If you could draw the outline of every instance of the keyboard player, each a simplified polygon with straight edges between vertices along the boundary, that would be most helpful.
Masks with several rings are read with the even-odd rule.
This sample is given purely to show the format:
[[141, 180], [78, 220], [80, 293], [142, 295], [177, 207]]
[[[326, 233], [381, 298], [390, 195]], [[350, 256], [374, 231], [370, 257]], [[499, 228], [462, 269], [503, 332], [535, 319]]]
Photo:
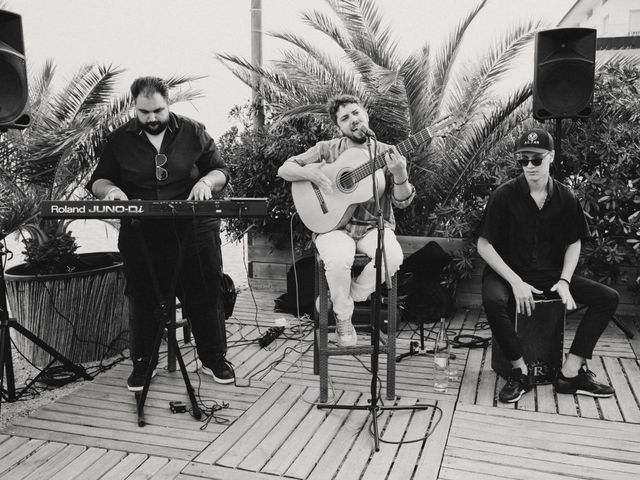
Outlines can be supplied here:
[[[140, 242], [130, 218], [121, 219], [118, 246], [123, 258], [127, 283], [126, 293], [130, 298], [130, 347], [133, 369], [127, 381], [128, 389], [135, 392], [143, 389], [146, 370], [153, 357], [154, 341], [158, 327], [156, 311], [158, 304], [151, 274], [147, 268], [145, 253], [150, 256], [162, 293], [170, 291], [171, 279], [178, 263], [178, 254], [182, 251], [182, 260], [177, 271], [176, 295], [181, 302], [184, 314], [190, 321], [203, 372], [219, 383], [233, 383], [234, 371], [226, 358], [226, 335], [222, 296], [222, 263], [218, 218], [196, 218], [192, 219], [155, 219], [143, 218], [139, 220], [144, 241]], [[214, 142], [200, 123], [170, 111], [166, 81], [156, 77], [141, 77], [132, 82], [131, 92], [135, 105], [135, 117], [110, 134], [88, 187], [100, 200], [209, 200], [224, 189], [229, 179], [229, 174]]]

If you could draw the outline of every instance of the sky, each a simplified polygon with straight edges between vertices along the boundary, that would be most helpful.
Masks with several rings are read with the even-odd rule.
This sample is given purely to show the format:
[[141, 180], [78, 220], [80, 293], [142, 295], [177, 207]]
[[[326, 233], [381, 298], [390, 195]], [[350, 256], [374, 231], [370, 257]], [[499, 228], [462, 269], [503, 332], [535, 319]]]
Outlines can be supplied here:
[[[170, 75], [207, 76], [193, 85], [205, 92], [205, 97], [190, 104], [173, 105], [172, 110], [203, 122], [216, 139], [231, 126], [228, 114], [232, 106], [245, 104], [251, 97], [250, 89], [232, 75], [215, 57], [215, 53], [229, 53], [251, 59], [251, 0], [4, 0], [4, 9], [21, 15], [27, 62], [30, 69], [39, 70], [46, 59], [52, 58], [57, 66], [57, 75], [62, 80], [68, 79], [81, 65], [92, 62], [115, 65], [125, 69], [119, 87], [125, 92], [134, 78], [145, 75], [165, 76]], [[377, 4], [394, 33], [401, 53], [408, 53], [428, 42], [436, 46], [479, 0], [377, 0]], [[572, 0], [489, 0], [471, 34], [468, 50], [473, 56], [473, 48], [481, 48], [516, 21], [523, 19], [543, 19], [551, 29], [576, 1]], [[302, 11], [327, 8], [325, 0], [262, 0], [262, 32], [285, 31], [303, 34], [311, 40], [321, 42], [324, 38], [303, 25], [300, 15]], [[265, 65], [279, 56], [285, 45], [265, 34], [263, 38], [263, 57]], [[523, 62], [525, 76], [533, 74], [533, 52]]]

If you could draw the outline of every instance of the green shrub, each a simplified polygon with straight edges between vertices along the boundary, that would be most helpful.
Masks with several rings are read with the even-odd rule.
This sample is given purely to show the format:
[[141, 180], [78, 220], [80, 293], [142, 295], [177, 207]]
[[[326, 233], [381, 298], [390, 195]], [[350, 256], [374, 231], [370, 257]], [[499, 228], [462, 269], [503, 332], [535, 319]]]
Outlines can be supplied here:
[[[252, 224], [259, 233], [266, 235], [278, 246], [288, 243], [292, 216], [295, 210], [291, 196], [289, 183], [277, 176], [277, 170], [287, 158], [305, 151], [319, 141], [332, 138], [336, 135], [335, 127], [328, 121], [318, 120], [311, 116], [274, 123], [268, 121], [265, 129], [261, 131], [250, 128], [251, 112], [250, 107], [236, 108], [231, 113], [232, 117], [241, 123], [241, 127], [234, 126], [218, 140], [221, 153], [230, 170], [231, 182], [227, 195], [238, 197], [268, 197], [268, 217], [257, 219], [229, 219], [225, 228], [232, 238], [239, 239]], [[293, 234], [297, 247], [304, 247], [310, 239], [310, 234], [299, 221], [293, 221]]]

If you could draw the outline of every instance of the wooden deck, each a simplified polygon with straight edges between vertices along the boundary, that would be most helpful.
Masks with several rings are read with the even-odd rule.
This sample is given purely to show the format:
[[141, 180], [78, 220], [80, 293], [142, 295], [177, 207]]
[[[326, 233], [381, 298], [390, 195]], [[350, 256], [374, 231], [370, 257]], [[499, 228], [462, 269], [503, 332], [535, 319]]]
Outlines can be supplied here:
[[[615, 398], [597, 400], [554, 393], [552, 386], [539, 386], [515, 405], [500, 405], [495, 398], [503, 383], [490, 368], [491, 348], [454, 349], [460, 377], [445, 394], [432, 391], [432, 360], [423, 354], [406, 358], [397, 364], [396, 401], [380, 401], [386, 406], [427, 405], [417, 410], [379, 409], [377, 421], [383, 442], [376, 453], [370, 427], [372, 415], [369, 410], [317, 409], [318, 379], [312, 372], [311, 322], [272, 312], [274, 293], [245, 291], [239, 296], [233, 318], [228, 321], [229, 359], [234, 363], [239, 385], [221, 386], [197, 375], [192, 345], [181, 347], [194, 386], [203, 405], [219, 408], [207, 423], [195, 421], [189, 414], [171, 414], [168, 402], [178, 400], [189, 404], [180, 372], [168, 372], [165, 357], [151, 386], [145, 410], [148, 425], [140, 428], [136, 422], [134, 397], [124, 388], [130, 365], [124, 363], [82, 385], [79, 389], [7, 427], [0, 435], [0, 479], [217, 479], [232, 480], [315, 479], [567, 479], [640, 479], [640, 342], [627, 340], [614, 325], [607, 328], [588, 367], [617, 388]], [[330, 362], [331, 384], [330, 401], [340, 405], [367, 406], [371, 395], [370, 358], [333, 357]], [[452, 332], [489, 336], [489, 330], [477, 330], [483, 318], [479, 309], [459, 309], [449, 324]], [[279, 316], [289, 320], [288, 334], [262, 350], [255, 341]], [[403, 325], [397, 342], [398, 353], [406, 352], [417, 335], [412, 326]], [[575, 330], [575, 319], [567, 327], [567, 346]], [[380, 375], [383, 389], [386, 357], [381, 356]], [[637, 318], [626, 321], [638, 332]]]

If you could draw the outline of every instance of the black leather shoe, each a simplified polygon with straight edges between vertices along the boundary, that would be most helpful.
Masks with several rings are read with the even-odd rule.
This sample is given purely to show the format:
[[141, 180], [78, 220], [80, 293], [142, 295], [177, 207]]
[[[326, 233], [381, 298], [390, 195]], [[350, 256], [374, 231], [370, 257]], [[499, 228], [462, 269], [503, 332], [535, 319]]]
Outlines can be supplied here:
[[555, 390], [557, 393], [586, 395], [594, 397], [604, 398], [613, 396], [615, 392], [614, 387], [600, 383], [595, 380], [595, 373], [583, 367], [579, 371], [577, 377], [568, 378], [563, 375], [560, 370], [555, 385]]
[[499, 400], [504, 403], [513, 403], [518, 401], [522, 395], [532, 389], [532, 384], [528, 375], [523, 375], [521, 368], [514, 368], [507, 380], [507, 382], [499, 392]]
[[235, 375], [231, 363], [227, 361], [223, 353], [215, 358], [211, 364], [202, 366], [202, 372], [207, 375], [211, 376], [215, 382], [222, 384], [227, 384], [235, 382]]

